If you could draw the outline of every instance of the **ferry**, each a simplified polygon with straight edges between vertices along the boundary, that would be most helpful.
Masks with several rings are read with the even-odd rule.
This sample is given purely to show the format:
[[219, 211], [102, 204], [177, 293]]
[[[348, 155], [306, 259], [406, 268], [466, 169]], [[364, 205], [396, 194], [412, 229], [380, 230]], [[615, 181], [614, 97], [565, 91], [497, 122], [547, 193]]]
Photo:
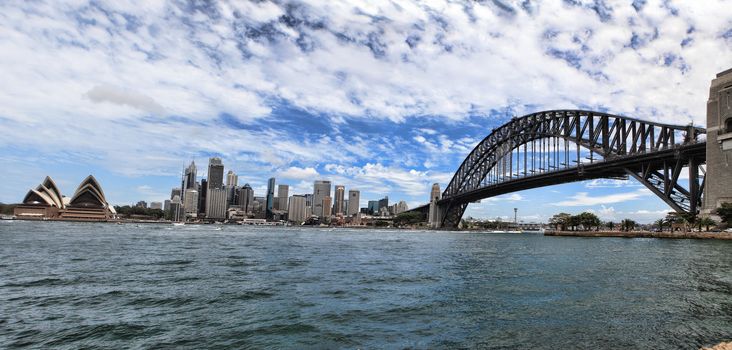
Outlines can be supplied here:
[[482, 232], [491, 233], [511, 233], [518, 234], [522, 233], [522, 231], [510, 230], [487, 230]]

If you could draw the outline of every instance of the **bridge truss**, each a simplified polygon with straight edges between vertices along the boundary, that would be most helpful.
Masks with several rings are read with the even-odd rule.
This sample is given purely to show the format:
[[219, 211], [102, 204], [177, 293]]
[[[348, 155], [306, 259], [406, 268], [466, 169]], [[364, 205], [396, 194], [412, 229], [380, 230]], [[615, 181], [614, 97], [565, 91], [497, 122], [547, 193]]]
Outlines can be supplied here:
[[525, 189], [596, 178], [635, 178], [668, 204], [674, 210], [681, 213], [697, 213], [701, 201], [704, 185], [705, 141], [699, 139], [705, 136], [706, 130], [698, 127], [670, 125], [592, 111], [574, 110], [555, 110], [535, 113], [514, 119], [493, 131], [472, 150], [455, 174], [438, 203], [442, 214], [441, 227], [456, 228], [469, 202], [484, 198]]

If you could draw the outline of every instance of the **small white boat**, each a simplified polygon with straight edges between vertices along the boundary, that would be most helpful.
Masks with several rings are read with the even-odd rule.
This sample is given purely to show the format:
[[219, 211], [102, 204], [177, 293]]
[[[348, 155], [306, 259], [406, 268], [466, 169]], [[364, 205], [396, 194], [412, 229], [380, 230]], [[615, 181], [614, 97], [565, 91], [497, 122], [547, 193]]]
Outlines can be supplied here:
[[175, 222], [171, 225], [176, 226], [183, 226], [186, 224], [182, 222]]

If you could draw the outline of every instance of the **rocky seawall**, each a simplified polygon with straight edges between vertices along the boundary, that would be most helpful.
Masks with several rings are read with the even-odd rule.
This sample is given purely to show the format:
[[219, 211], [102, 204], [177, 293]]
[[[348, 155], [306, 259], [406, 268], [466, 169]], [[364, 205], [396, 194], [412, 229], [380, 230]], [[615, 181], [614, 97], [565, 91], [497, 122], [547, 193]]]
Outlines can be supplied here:
[[634, 238], [661, 238], [684, 239], [711, 239], [732, 240], [732, 233], [724, 232], [661, 232], [639, 231], [632, 231], [628, 232], [622, 231], [548, 231], [543, 235], [548, 236], [560, 236], [583, 237], [611, 237]]

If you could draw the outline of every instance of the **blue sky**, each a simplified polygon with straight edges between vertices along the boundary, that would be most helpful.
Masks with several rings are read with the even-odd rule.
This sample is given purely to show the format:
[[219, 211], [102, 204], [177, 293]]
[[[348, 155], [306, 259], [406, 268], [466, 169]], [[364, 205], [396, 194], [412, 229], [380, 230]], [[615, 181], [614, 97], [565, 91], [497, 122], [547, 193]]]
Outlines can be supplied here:
[[[411, 1], [220, 1], [117, 1], [5, 1], [0, 4], [0, 125], [0, 202], [17, 202], [46, 175], [51, 175], [68, 196], [88, 173], [98, 177], [111, 204], [128, 204], [139, 200], [162, 201], [179, 181], [182, 167], [195, 158], [202, 176], [209, 156], [217, 155], [261, 195], [270, 176], [291, 186], [294, 193], [312, 192], [312, 180], [325, 179], [362, 191], [362, 203], [385, 195], [413, 206], [425, 202], [433, 181], [445, 187], [464, 157], [490, 131], [512, 117], [546, 109], [585, 108], [669, 123], [703, 125], [710, 79], [732, 64], [732, 5], [727, 1]], [[472, 204], [466, 215], [491, 218], [512, 216], [514, 206], [524, 221], [545, 220], [554, 213], [592, 211], [609, 221], [629, 217], [646, 223], [668, 212], [666, 205], [634, 181], [597, 180], [520, 192]]]

